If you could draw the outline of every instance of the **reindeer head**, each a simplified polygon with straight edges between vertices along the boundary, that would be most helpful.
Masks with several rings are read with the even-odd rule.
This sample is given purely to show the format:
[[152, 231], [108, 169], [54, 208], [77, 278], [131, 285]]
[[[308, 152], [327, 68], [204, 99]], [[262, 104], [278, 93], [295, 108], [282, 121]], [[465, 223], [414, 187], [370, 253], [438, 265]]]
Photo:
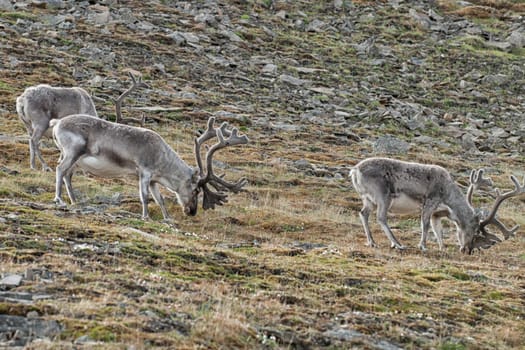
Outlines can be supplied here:
[[[227, 202], [227, 196], [226, 192], [229, 191], [236, 193], [241, 191], [247, 181], [244, 177], [233, 183], [223, 180], [223, 176], [218, 176], [214, 174], [212, 156], [218, 150], [230, 146], [249, 143], [246, 135], [239, 136], [236, 127], [228, 131], [226, 122], [222, 123], [218, 129], [214, 127], [215, 117], [209, 118], [206, 131], [197, 138], [195, 138], [195, 155], [199, 173], [195, 183], [191, 185], [196, 185], [197, 191], [203, 190], [203, 210], [214, 209], [216, 205], [222, 205]], [[201, 158], [201, 153], [200, 149], [202, 144], [217, 136], [218, 142], [209, 147], [206, 154], [206, 165], [204, 168]], [[210, 187], [214, 188], [217, 191], [212, 191]]]
[[[523, 186], [519, 183], [515, 176], [510, 176], [511, 181], [515, 184], [515, 189], [502, 194], [500, 193], [499, 189], [495, 189], [496, 195], [495, 201], [491, 210], [484, 219], [481, 219], [481, 212], [474, 215], [472, 220], [466, 223], [466, 227], [461, 229], [460, 238], [460, 251], [464, 253], [470, 254], [476, 249], [487, 249], [494, 245], [503, 241], [498, 237], [488, 232], [487, 225], [494, 224], [503, 234], [505, 240], [513, 236], [519, 228], [519, 224], [510, 229], [505, 226], [501, 221], [497, 219], [496, 214], [500, 206], [504, 200], [517, 196], [525, 192], [525, 178]], [[472, 206], [472, 194], [475, 189], [485, 186], [492, 186], [492, 180], [483, 178], [483, 169], [476, 171], [472, 171], [470, 179], [470, 185], [467, 194], [468, 203]]]
[[200, 178], [198, 169], [190, 168], [191, 176], [187, 180], [180, 183], [180, 187], [176, 193], [179, 204], [181, 205], [185, 214], [189, 216], [195, 216], [197, 213], [199, 193], [200, 193], [199, 180]]

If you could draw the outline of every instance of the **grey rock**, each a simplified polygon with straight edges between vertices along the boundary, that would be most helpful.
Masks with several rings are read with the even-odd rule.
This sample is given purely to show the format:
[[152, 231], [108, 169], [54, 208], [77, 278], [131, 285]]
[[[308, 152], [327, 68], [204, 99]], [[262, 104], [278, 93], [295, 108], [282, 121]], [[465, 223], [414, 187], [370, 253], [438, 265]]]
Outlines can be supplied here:
[[511, 44], [511, 46], [517, 48], [521, 48], [525, 47], [525, 29], [520, 29], [513, 31], [506, 39], [507, 42]]
[[103, 25], [109, 23], [111, 19], [111, 15], [109, 7], [105, 6], [92, 6], [96, 10], [91, 12], [88, 16], [88, 21], [90, 21], [97, 25]]
[[486, 48], [492, 49], [496, 49], [502, 51], [507, 52], [511, 51], [512, 47], [512, 43], [508, 42], [488, 41], [483, 43]]
[[167, 35], [167, 36], [175, 41], [178, 46], [181, 46], [187, 43], [198, 44], [200, 41], [199, 37], [195, 34], [188, 32], [174, 32], [172, 33]]
[[96, 342], [94, 339], [87, 335], [84, 335], [79, 337], [73, 342], [76, 344], [95, 344]]
[[8, 12], [13, 11], [14, 11], [14, 7], [11, 2], [10, 0], [0, 0], [0, 10]]
[[261, 70], [261, 73], [265, 75], [273, 75], [277, 74], [278, 67], [277, 66], [277, 65], [269, 63], [270, 64], [266, 64]]
[[375, 153], [382, 154], [400, 154], [405, 153], [411, 148], [409, 143], [406, 142], [390, 135], [380, 137], [374, 142], [373, 147]]
[[363, 338], [364, 334], [354, 330], [346, 329], [342, 328], [338, 328], [336, 329], [328, 330], [323, 333], [324, 336], [327, 337], [339, 340], [348, 342], [356, 339], [357, 338]]
[[461, 144], [463, 148], [467, 151], [477, 150], [474, 140], [474, 138], [469, 133], [465, 133], [461, 138]]
[[286, 132], [295, 132], [299, 131], [303, 129], [303, 127], [299, 125], [277, 122], [275, 123], [270, 123], [269, 126], [273, 129]]
[[54, 338], [61, 333], [62, 329], [61, 325], [57, 322], [53, 320], [45, 320], [33, 317], [29, 318], [20, 316], [0, 315], [0, 348], [6, 347], [24, 346], [33, 340], [38, 339]]
[[23, 277], [23, 276], [15, 274], [4, 277], [0, 281], [0, 287], [2, 286], [10, 288], [16, 287], [20, 285], [22, 281]]
[[288, 75], [283, 74], [279, 76], [279, 79], [280, 81], [289, 85], [298, 86], [302, 86], [309, 85], [311, 82], [308, 80], [306, 80], [298, 78]]
[[491, 134], [493, 137], [500, 138], [505, 138], [511, 135], [505, 130], [499, 127], [496, 127], [491, 130]]
[[314, 167], [311, 163], [304, 159], [299, 159], [301, 160], [294, 161], [293, 166], [294, 164], [294, 167], [300, 170], [313, 170], [314, 168]]
[[277, 17], [283, 20], [285, 20], [287, 16], [287, 12], [283, 10], [278, 11], [275, 15]]
[[414, 9], [412, 7], [409, 11], [409, 13], [410, 17], [420, 26], [425, 29], [430, 29], [431, 25], [431, 21], [427, 15], [418, 12]]
[[230, 41], [235, 42], [239, 42], [243, 41], [237, 34], [230, 30], [224, 30], [219, 33], [230, 40]]
[[510, 78], [506, 75], [500, 74], [495, 74], [493, 75], [488, 75], [483, 78], [482, 77], [482, 82], [486, 84], [488, 84], [500, 86], [505, 84], [509, 82]]
[[167, 37], [171, 38], [175, 43], [178, 46], [182, 46], [186, 44], [186, 40], [182, 33], [178, 32], [173, 32], [175, 33], [168, 34]]
[[214, 15], [207, 13], [202, 13], [195, 16], [194, 19], [195, 22], [202, 23], [208, 25], [212, 27], [217, 27], [219, 23], [217, 19]]
[[66, 6], [65, 2], [61, 0], [33, 0], [32, 3], [35, 6], [53, 9], [64, 9]]
[[315, 19], [307, 25], [306, 30], [306, 31], [311, 32], [321, 32], [325, 26], [326, 25], [325, 22], [321, 21], [317, 19]]

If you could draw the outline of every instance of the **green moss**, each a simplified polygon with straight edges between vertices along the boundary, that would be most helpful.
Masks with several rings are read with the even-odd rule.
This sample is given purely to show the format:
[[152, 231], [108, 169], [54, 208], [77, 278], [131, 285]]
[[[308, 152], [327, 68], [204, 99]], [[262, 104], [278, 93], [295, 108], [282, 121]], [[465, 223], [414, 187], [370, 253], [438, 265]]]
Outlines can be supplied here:
[[12, 20], [16, 20], [20, 19], [25, 20], [33, 20], [37, 17], [36, 16], [30, 13], [24, 12], [0, 12], [0, 17]]
[[439, 349], [442, 350], [466, 350], [467, 348], [466, 346], [460, 343], [450, 342], [452, 341], [447, 341], [439, 346]]
[[100, 325], [96, 325], [96, 326], [90, 329], [88, 333], [89, 336], [93, 339], [98, 341], [107, 342], [113, 342], [117, 340], [117, 337], [113, 330], [109, 327], [107, 327]]

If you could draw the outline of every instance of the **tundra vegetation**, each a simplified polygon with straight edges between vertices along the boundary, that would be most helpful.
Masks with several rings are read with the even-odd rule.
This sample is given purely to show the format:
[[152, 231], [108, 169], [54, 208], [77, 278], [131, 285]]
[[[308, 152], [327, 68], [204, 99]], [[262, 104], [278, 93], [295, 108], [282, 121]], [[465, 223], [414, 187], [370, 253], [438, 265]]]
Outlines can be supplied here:
[[[386, 154], [401, 159], [444, 166], [466, 194], [470, 170], [482, 168], [500, 190], [510, 190], [509, 175], [523, 177], [525, 50], [520, 42], [525, 3], [521, 1], [390, 1], [224, 1], [208, 2], [152, 1], [110, 2], [20, 1], [0, 12], [0, 44], [4, 55], [0, 65], [0, 194], [0, 273], [24, 276], [19, 286], [0, 292], [0, 315], [58, 322], [61, 331], [32, 340], [29, 348], [50, 349], [79, 347], [112, 349], [135, 348], [277, 349], [354, 348], [385, 349], [514, 349], [524, 345], [525, 236], [522, 228], [510, 239], [468, 256], [458, 251], [454, 226], [444, 224], [445, 249], [441, 252], [431, 236], [425, 253], [416, 248], [420, 233], [419, 217], [401, 217], [389, 222], [396, 237], [409, 247], [402, 251], [388, 249], [389, 242], [375, 221], [369, 225], [380, 248], [368, 248], [358, 214], [362, 203], [347, 177], [350, 167], [366, 157]], [[246, 192], [230, 195], [228, 204], [187, 218], [166, 192], [166, 207], [178, 225], [163, 223], [160, 207], [150, 204], [150, 220], [142, 220], [136, 179], [104, 179], [74, 176], [79, 204], [65, 208], [54, 206], [55, 173], [30, 170], [27, 134], [15, 111], [15, 99], [29, 86], [45, 83], [58, 86], [81, 86], [96, 97], [97, 113], [113, 121], [114, 98], [129, 87], [128, 67], [138, 70], [149, 87], [129, 94], [122, 110], [123, 118], [146, 116], [145, 126], [159, 133], [187, 164], [193, 164], [194, 130], [203, 126], [211, 115], [236, 127], [250, 138], [250, 144], [218, 151], [214, 170], [231, 178], [247, 177]], [[503, 202], [497, 217], [508, 226], [525, 224], [523, 196]], [[43, 140], [41, 152], [53, 169], [60, 153], [51, 140]], [[473, 199], [475, 206], [490, 209], [491, 194], [476, 190]]]

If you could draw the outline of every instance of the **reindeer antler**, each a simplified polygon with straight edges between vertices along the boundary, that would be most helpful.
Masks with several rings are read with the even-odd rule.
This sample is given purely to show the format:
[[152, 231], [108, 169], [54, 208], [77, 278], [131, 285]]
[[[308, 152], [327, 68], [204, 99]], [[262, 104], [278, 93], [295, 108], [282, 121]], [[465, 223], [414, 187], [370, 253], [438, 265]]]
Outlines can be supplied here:
[[[215, 117], [210, 117], [207, 124], [207, 128], [205, 132], [197, 138], [195, 138], [195, 155], [200, 174], [199, 185], [203, 190], [203, 209], [212, 209], [217, 205], [221, 205], [227, 202], [227, 196], [226, 191], [230, 191], [236, 193], [241, 191], [247, 181], [244, 177], [233, 183], [224, 180], [222, 176], [215, 175], [213, 171], [213, 156], [216, 151], [225, 147], [248, 143], [248, 139], [246, 135], [239, 136], [236, 127], [228, 131], [226, 122], [222, 123], [219, 128], [214, 128]], [[215, 137], [218, 137], [218, 142], [212, 145], [208, 150], [206, 154], [206, 168], [203, 167], [200, 150], [203, 143]], [[208, 186], [209, 185], [218, 191], [214, 193]]]
[[467, 200], [470, 205], [473, 206], [472, 197], [475, 190], [486, 187], [492, 187], [493, 185], [493, 181], [489, 178], [483, 178], [484, 169], [480, 169], [476, 170], [472, 170], [471, 174], [470, 175], [470, 184], [467, 191]]
[[140, 75], [137, 79], [131, 72], [127, 72], [132, 81], [132, 85], [126, 90], [116, 99], [114, 99], [115, 107], [116, 118], [115, 122], [124, 124], [137, 123], [141, 125], [139, 126], [144, 126], [145, 120], [145, 114], [143, 113], [141, 119], [135, 118], [123, 118], [121, 112], [122, 105], [122, 101], [130, 94], [135, 90], [140, 87], [150, 87], [142, 81], [142, 77]]
[[524, 180], [524, 184], [520, 186], [520, 184], [515, 176], [511, 175], [510, 178], [515, 186], [514, 190], [509, 191], [505, 193], [501, 194], [499, 189], [496, 189], [496, 194], [497, 196], [491, 211], [488, 215], [480, 224], [480, 230], [484, 233], [482, 234], [489, 235], [485, 228], [489, 224], [493, 224], [497, 226], [502, 232], [506, 240], [507, 239], [514, 234], [519, 229], [519, 225], [514, 226], [513, 228], [509, 229], [500, 221], [496, 218], [496, 214], [500, 206], [504, 200], [517, 196], [525, 192], [525, 177]]

